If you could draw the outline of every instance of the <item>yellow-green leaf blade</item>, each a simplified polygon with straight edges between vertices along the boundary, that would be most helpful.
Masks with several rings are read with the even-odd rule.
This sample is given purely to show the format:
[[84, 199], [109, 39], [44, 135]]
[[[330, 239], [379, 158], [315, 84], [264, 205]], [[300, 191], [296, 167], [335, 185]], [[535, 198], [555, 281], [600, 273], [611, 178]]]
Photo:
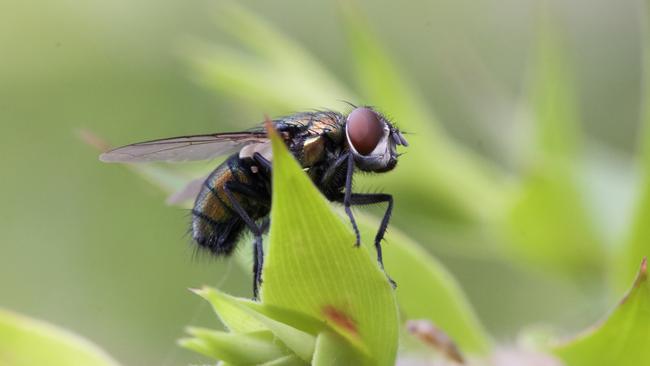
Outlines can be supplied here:
[[650, 283], [648, 282], [647, 259], [644, 259], [637, 277], [628, 293], [616, 308], [604, 322], [568, 343], [555, 347], [554, 352], [570, 366], [614, 365], [619, 366], [632, 366], [650, 364]]
[[350, 346], [340, 335], [327, 331], [326, 331], [318, 335], [312, 366], [326, 366], [349, 365], [356, 365], [363, 362], [363, 356], [359, 354], [357, 350]]
[[391, 286], [373, 258], [363, 249], [354, 247], [355, 240], [348, 223], [344, 223], [304, 173], [278, 137], [273, 134], [273, 206], [271, 214], [270, 244], [266, 258], [261, 296], [264, 303], [296, 310], [325, 321], [350, 341], [358, 340], [374, 359], [371, 363], [381, 365], [390, 365], [394, 363], [397, 348], [398, 326], [397, 308]]
[[39, 365], [62, 366], [78, 365], [91, 366], [118, 366], [118, 363], [102, 350], [91, 342], [79, 336], [68, 331], [43, 322], [0, 309], [0, 365], [25, 366]]
[[[270, 331], [300, 358], [306, 361], [311, 360], [317, 338], [302, 330], [268, 316], [266, 313], [274, 313], [274, 311], [265, 309], [257, 303], [250, 300], [233, 297], [211, 288], [206, 288], [196, 292], [210, 302], [217, 313], [224, 323], [234, 331], [254, 331], [262, 329], [267, 329]], [[198, 346], [205, 346], [205, 344], [199, 344]]]
[[266, 328], [263, 323], [258, 320], [247, 311], [242, 304], [239, 303], [236, 298], [232, 297], [212, 288], [206, 287], [199, 290], [192, 290], [197, 294], [209, 302], [215, 312], [219, 317], [222, 323], [231, 331], [240, 333], [258, 331]]
[[200, 328], [189, 328], [187, 332], [195, 338], [179, 340], [181, 346], [203, 354], [210, 357], [230, 363], [237, 364], [259, 364], [271, 361], [289, 355], [289, 351], [280, 343], [275, 341], [273, 333], [268, 330], [248, 333], [230, 333]]

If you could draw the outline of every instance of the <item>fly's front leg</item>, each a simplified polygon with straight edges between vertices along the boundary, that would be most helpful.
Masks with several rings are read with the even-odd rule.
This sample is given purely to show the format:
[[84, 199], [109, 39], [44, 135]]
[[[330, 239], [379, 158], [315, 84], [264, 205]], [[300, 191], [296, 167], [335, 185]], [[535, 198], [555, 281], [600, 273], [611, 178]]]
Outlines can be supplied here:
[[[350, 199], [350, 203], [353, 205], [366, 205], [387, 202], [387, 208], [381, 221], [380, 226], [376, 235], [374, 243], [376, 249], [377, 257], [380, 267], [384, 270], [381, 242], [382, 241], [388, 226], [390, 218], [392, 214], [393, 206], [393, 197], [388, 194], [351, 194]], [[395, 288], [396, 284], [390, 277], [388, 274], [386, 274], [391, 285]]]
[[272, 171], [272, 165], [271, 161], [270, 161], [260, 153], [256, 151], [253, 155], [253, 159], [262, 169], [266, 174], [270, 175]]
[[270, 218], [266, 217], [262, 222], [260, 226], [260, 230], [261, 230], [263, 234], [267, 234], [270, 228]]
[[325, 185], [332, 180], [334, 176], [337, 172], [340, 167], [345, 163], [347, 163], [349, 155], [348, 153], [343, 153], [345, 154], [340, 155], [335, 161], [324, 173], [321, 179], [321, 183]]
[[253, 283], [253, 298], [258, 300], [259, 291], [262, 281], [262, 273], [264, 258], [262, 239], [262, 234], [265, 228], [257, 226], [251, 218], [241, 206], [239, 202], [234, 198], [233, 191], [252, 198], [261, 199], [265, 198], [263, 195], [247, 186], [237, 182], [227, 182], [224, 186], [224, 191], [230, 202], [234, 211], [240, 216], [255, 237], [253, 250], [254, 264], [253, 270], [254, 274]]
[[268, 159], [258, 152], [253, 154], [253, 161], [258, 165], [259, 169], [261, 169], [263, 174], [265, 178], [265, 183], [267, 191], [271, 192], [271, 185], [272, 163]]
[[355, 244], [357, 247], [360, 246], [360, 234], [357, 225], [356, 221], [352, 213], [351, 207], [352, 203], [351, 199], [352, 195], [352, 177], [354, 170], [354, 158], [352, 154], [348, 154], [346, 175], [345, 190], [343, 202], [345, 211], [349, 218], [356, 236], [356, 240]]

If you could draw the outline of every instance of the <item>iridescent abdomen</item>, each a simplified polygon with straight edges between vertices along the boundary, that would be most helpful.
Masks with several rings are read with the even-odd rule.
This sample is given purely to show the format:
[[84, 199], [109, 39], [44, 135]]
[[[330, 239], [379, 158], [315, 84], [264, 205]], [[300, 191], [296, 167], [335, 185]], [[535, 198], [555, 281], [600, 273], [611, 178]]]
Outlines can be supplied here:
[[258, 220], [268, 215], [270, 207], [270, 194], [265, 187], [269, 186], [264, 182], [269, 178], [262, 176], [259, 172], [253, 173], [249, 164], [242, 160], [236, 154], [231, 156], [213, 171], [204, 183], [201, 190], [196, 199], [192, 213], [192, 236], [199, 246], [208, 250], [215, 255], [229, 255], [235, 247], [241, 233], [246, 226], [241, 217], [236, 213], [232, 202], [226, 191], [229, 185], [243, 186], [259, 194], [259, 197], [248, 197], [231, 189], [231, 195], [253, 220]]

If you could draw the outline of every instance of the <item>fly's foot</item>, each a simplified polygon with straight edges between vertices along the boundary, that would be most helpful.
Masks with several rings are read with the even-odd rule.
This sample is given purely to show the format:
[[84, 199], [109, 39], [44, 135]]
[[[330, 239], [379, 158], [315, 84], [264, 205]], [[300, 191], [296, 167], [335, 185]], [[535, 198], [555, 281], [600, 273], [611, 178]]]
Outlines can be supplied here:
[[396, 283], [389, 275], [384, 272], [385, 273], [388, 280], [393, 290], [397, 288], [397, 284]]

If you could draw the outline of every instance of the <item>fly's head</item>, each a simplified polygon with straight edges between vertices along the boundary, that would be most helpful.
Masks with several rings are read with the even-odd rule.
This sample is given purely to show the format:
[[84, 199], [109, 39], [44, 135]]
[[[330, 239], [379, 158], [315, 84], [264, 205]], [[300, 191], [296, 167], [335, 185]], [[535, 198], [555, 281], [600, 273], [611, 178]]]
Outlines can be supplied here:
[[346, 125], [346, 136], [349, 149], [354, 158], [356, 166], [362, 171], [381, 172], [385, 172], [392, 169], [396, 166], [399, 155], [396, 150], [398, 145], [408, 146], [408, 143], [400, 131], [396, 128], [382, 115], [369, 107], [357, 107], [347, 116]]

